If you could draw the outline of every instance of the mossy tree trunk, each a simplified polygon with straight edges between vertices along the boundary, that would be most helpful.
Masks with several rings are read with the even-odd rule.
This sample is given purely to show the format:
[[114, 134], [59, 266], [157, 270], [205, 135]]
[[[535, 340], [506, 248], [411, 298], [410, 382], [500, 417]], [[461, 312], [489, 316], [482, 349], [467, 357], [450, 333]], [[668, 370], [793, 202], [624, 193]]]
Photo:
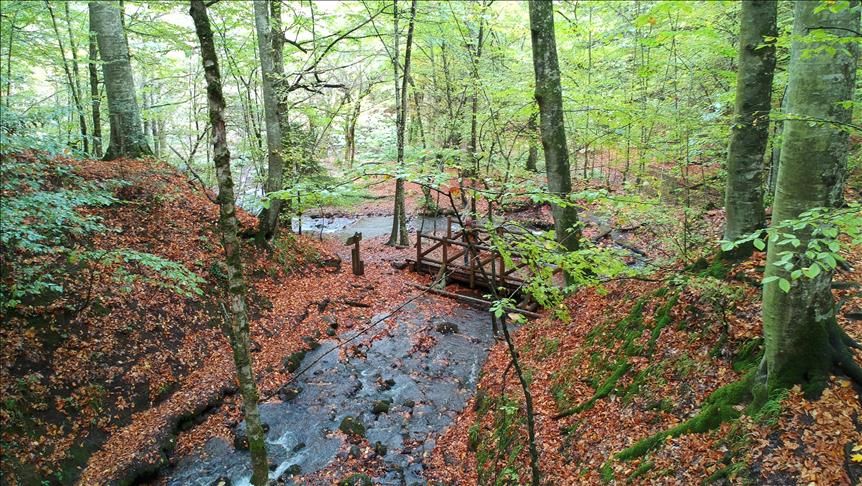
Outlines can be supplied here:
[[[394, 28], [394, 44], [392, 58], [395, 80], [397, 147], [397, 165], [399, 173], [404, 170], [404, 156], [405, 132], [407, 108], [407, 92], [416, 9], [416, 0], [411, 1], [410, 17], [405, 45], [405, 55], [402, 74], [399, 87], [399, 42], [397, 0], [393, 0]], [[404, 178], [399, 174], [396, 179], [393, 220], [390, 236], [387, 245], [409, 246], [410, 242], [406, 222], [405, 195]]]
[[267, 485], [269, 471], [263, 431], [258, 408], [259, 397], [254, 374], [250, 346], [248, 315], [246, 304], [246, 289], [241, 258], [233, 185], [230, 167], [230, 154], [227, 146], [224, 114], [225, 104], [218, 62], [205, 4], [199, 0], [192, 0], [190, 10], [201, 46], [201, 56], [206, 76], [210, 121], [212, 128], [214, 162], [219, 189], [218, 200], [220, 210], [219, 223], [227, 265], [229, 292], [230, 338], [241, 391], [253, 472], [251, 483], [257, 486]]
[[[535, 82], [535, 97], [539, 105], [541, 141], [544, 152], [549, 191], [555, 196], [566, 199], [571, 191], [571, 177], [563, 115], [562, 94], [554, 31], [553, 6], [550, 1], [529, 1], [530, 24]], [[557, 240], [569, 251], [577, 250], [579, 242], [579, 222], [576, 208], [572, 205], [551, 204]]]
[[[776, 19], [777, 13], [777, 2], [773, 0], [744, 0], [741, 7], [735, 114], [732, 127], [727, 162], [727, 182], [725, 196], [726, 220], [724, 239], [732, 241], [752, 233], [765, 225], [762, 184], [763, 158], [767, 146], [773, 75], [776, 61], [774, 39], [777, 35]], [[738, 250], [739, 257], [751, 255], [753, 247], [749, 244]]]
[[[266, 133], [268, 167], [264, 190], [266, 194], [282, 190], [283, 184], [284, 166], [282, 148], [283, 139], [279, 113], [279, 99], [275, 89], [277, 75], [273, 58], [271, 35], [271, 29], [269, 23], [269, 10], [267, 0], [254, 0], [254, 13], [259, 55], [261, 66], [262, 87]], [[257, 239], [259, 245], [264, 246], [276, 233], [283, 200], [274, 199], [269, 202], [269, 206], [260, 212]]]
[[[848, 147], [848, 135], [838, 124], [851, 122], [851, 110], [843, 103], [853, 99], [858, 51], [856, 43], [839, 43], [828, 40], [807, 42], [805, 37], [818, 30], [840, 37], [854, 36], [859, 30], [858, 2], [852, 2], [851, 7], [833, 13], [828, 7], [818, 12], [819, 2], [796, 1], [787, 97], [791, 112], [785, 124], [773, 214], [773, 223], [794, 219], [807, 210], [818, 207], [836, 207], [842, 204]], [[817, 397], [824, 387], [829, 374], [836, 365], [856, 380], [862, 382], [862, 369], [854, 362], [846, 336], [837, 325], [831, 291], [832, 272], [823, 271], [813, 279], [804, 277], [792, 282], [789, 292], [783, 292], [776, 281], [765, 284], [763, 294], [763, 321], [765, 341], [765, 354], [758, 373], [755, 395], [759, 402], [774, 391], [800, 384], [809, 396]], [[802, 231], [795, 235], [802, 241], [798, 248], [775, 242], [769, 242], [766, 276], [776, 276], [791, 280], [787, 272], [774, 264], [786, 250], [797, 254], [797, 266], [809, 266], [802, 253], [810, 236]]]
[[89, 10], [91, 27], [96, 33], [98, 49], [102, 61], [103, 77], [108, 103], [110, 134], [109, 144], [104, 156], [104, 160], [112, 160], [121, 157], [139, 157], [152, 155], [142, 128], [141, 116], [136, 97], [135, 87], [128, 46], [119, 9], [116, 3], [111, 1], [90, 1]]

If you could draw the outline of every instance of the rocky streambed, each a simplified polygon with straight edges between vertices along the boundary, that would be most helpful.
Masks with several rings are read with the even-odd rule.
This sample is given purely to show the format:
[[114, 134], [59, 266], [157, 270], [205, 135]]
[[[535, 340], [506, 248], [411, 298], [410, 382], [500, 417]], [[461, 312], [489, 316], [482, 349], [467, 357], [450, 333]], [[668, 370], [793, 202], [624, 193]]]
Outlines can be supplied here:
[[[312, 474], [356, 454], [367, 454], [370, 446], [383, 462], [386, 472], [373, 479], [376, 484], [395, 485], [425, 484], [423, 473], [425, 454], [434, 448], [436, 439], [449, 426], [475, 392], [479, 373], [493, 342], [488, 312], [453, 304], [451, 316], [427, 316], [421, 310], [422, 299], [435, 298], [425, 295], [390, 318], [391, 322], [380, 322], [381, 315], [373, 317], [367, 332], [357, 337], [358, 327], [321, 343], [320, 347], [306, 354], [298, 369], [309, 368], [290, 384], [291, 390], [280, 395], [285, 401], [262, 403], [259, 409], [268, 431], [266, 437], [271, 466], [270, 479], [294, 485], [294, 478]], [[167, 483], [173, 485], [247, 485], [251, 474], [248, 452], [220, 438], [212, 438], [201, 453], [183, 458], [169, 475]], [[365, 452], [348, 440], [351, 435], [364, 437]], [[352, 338], [346, 358], [335, 346]], [[237, 429], [241, 444], [244, 423]]]

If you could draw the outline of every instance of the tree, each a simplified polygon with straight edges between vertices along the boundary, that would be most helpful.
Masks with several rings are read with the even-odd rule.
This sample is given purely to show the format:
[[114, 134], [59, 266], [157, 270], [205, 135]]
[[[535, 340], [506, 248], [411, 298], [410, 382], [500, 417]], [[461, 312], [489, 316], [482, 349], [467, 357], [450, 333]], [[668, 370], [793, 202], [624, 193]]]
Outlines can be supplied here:
[[[558, 199], [566, 199], [571, 191], [571, 177], [563, 115], [562, 94], [554, 28], [553, 6], [550, 1], [530, 0], [529, 10], [535, 84], [535, 98], [539, 107], [541, 140], [544, 153], [549, 192]], [[579, 222], [576, 208], [572, 205], [556, 202], [551, 204], [557, 241], [570, 251], [577, 250], [579, 245]]]
[[[393, 0], [394, 32], [394, 45], [391, 57], [393, 66], [395, 83], [396, 120], [397, 140], [397, 166], [400, 173], [404, 168], [404, 150], [407, 107], [407, 89], [408, 85], [412, 43], [416, 12], [416, 0], [411, 1], [410, 16], [406, 41], [401, 85], [399, 88], [399, 37], [397, 0]], [[406, 214], [404, 196], [404, 180], [400, 174], [396, 178], [393, 220], [391, 233], [387, 245], [397, 245], [406, 246], [410, 245], [406, 222]]]
[[[267, 6], [267, 0], [254, 0], [255, 25], [258, 41], [258, 48], [261, 67], [262, 85], [266, 134], [268, 167], [264, 190], [267, 194], [282, 190], [284, 166], [282, 147], [283, 140], [279, 112], [279, 100], [275, 88], [275, 77], [276, 73], [272, 50], [271, 31], [269, 24], [269, 10]], [[263, 208], [259, 215], [259, 223], [257, 239], [259, 245], [265, 245], [267, 241], [273, 237], [277, 229], [279, 216], [283, 200], [276, 198], [268, 202], [268, 207]]]
[[[860, 31], [858, 2], [837, 9], [821, 8], [819, 2], [796, 1], [787, 96], [791, 112], [785, 122], [780, 164], [771, 225], [797, 219], [803, 213], [814, 208], [836, 208], [843, 204], [842, 193], [846, 170], [849, 134], [839, 128], [851, 120], [851, 110], [846, 103], [853, 100], [859, 46], [854, 42], [837, 42]], [[837, 324], [831, 288], [832, 269], [822, 269], [803, 254], [813, 230], [807, 227], [795, 232], [796, 244], [784, 235], [769, 241], [763, 295], [763, 322], [765, 342], [765, 354], [760, 366], [754, 391], [757, 400], [762, 401], [775, 391], [800, 384], [809, 396], [819, 396], [834, 365], [841, 368], [856, 381], [862, 383], [862, 369], [855, 362], [848, 348], [849, 340]], [[805, 273], [812, 277], [794, 279], [787, 268], [775, 264], [788, 254], [799, 268], [818, 268]]]
[[94, 28], [92, 22], [92, 16], [89, 16], [88, 51], [88, 65], [91, 105], [92, 121], [93, 155], [98, 158], [102, 157], [101, 122], [101, 95], [99, 89], [99, 82], [97, 65], [98, 57], [97, 42]]
[[224, 115], [225, 104], [218, 61], [205, 4], [200, 0], [191, 0], [190, 11], [201, 47], [201, 58], [205, 73], [214, 154], [213, 158], [218, 182], [219, 224], [227, 264], [230, 317], [229, 335], [241, 390], [253, 471], [251, 482], [257, 486], [266, 485], [268, 480], [268, 463], [263, 431], [258, 408], [259, 396], [253, 370], [253, 363], [250, 351], [250, 344], [246, 288], [240, 251], [241, 247], [239, 238], [232, 178]]
[[51, 2], [46, 0], [45, 5], [49, 12], [53, 29], [56, 36], [60, 53], [62, 64], [78, 115], [79, 127], [84, 153], [89, 153], [89, 138], [87, 134], [86, 112], [84, 111], [82, 100], [83, 94], [81, 88], [79, 71], [76, 52], [77, 50], [71, 28], [71, 21], [69, 15], [68, 3], [64, 4], [65, 9], [65, 13], [70, 43], [70, 49], [72, 60], [72, 68], [71, 70], [66, 58], [66, 53], [65, 49]]
[[[735, 115], [732, 126], [727, 161], [727, 182], [725, 194], [726, 221], [723, 239], [733, 241], [752, 233], [765, 225], [762, 182], [763, 160], [768, 139], [773, 75], [776, 61], [774, 40], [777, 35], [776, 21], [777, 13], [777, 2], [770, 0], [744, 0], [741, 7]], [[741, 257], [748, 256], [754, 248], [749, 244], [740, 247], [737, 255]]]
[[90, 1], [89, 6], [92, 27], [96, 33], [99, 53], [102, 61], [104, 83], [108, 101], [110, 132], [109, 144], [104, 156], [107, 161], [121, 157], [139, 157], [152, 155], [142, 129], [141, 115], [136, 98], [134, 79], [129, 56], [129, 50], [121, 19], [121, 12], [113, 2], [102, 2]]

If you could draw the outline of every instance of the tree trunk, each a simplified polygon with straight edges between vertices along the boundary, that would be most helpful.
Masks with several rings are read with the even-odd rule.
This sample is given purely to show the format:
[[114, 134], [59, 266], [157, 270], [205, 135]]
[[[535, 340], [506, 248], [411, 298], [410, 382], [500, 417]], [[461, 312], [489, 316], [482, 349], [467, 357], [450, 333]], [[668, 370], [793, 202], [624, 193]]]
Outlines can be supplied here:
[[74, 44], [71, 28], [68, 24], [70, 20], [68, 8], [68, 3], [64, 3], [68, 32], [71, 44], [70, 47], [73, 64], [73, 70], [70, 70], [69, 64], [67, 60], [64, 46], [51, 3], [46, 0], [45, 5], [49, 12], [54, 32], [57, 38], [63, 68], [66, 75], [68, 84], [78, 116], [78, 121], [84, 153], [89, 153], [89, 139], [87, 133], [86, 114], [83, 108], [82, 96], [79, 72], [77, 62], [76, 46]]
[[92, 118], [93, 156], [101, 159], [102, 155], [101, 115], [100, 111], [101, 105], [101, 97], [99, 89], [98, 68], [97, 70], [98, 53], [96, 35], [92, 20], [92, 16], [88, 15], [89, 19], [89, 27], [88, 46], [89, 50], [88, 61], [89, 80]]
[[[404, 168], [404, 141], [407, 107], [407, 92], [411, 54], [411, 48], [414, 30], [416, 7], [416, 0], [412, 0], [405, 49], [404, 70], [399, 90], [398, 65], [399, 61], [398, 36], [398, 21], [397, 0], [393, 0], [394, 12], [394, 44], [392, 61], [394, 69], [396, 93], [397, 163], [399, 174]], [[404, 187], [404, 180], [400, 174], [396, 179], [394, 211], [392, 229], [387, 245], [393, 245], [409, 246], [409, 236], [407, 232]]]
[[[264, 191], [268, 194], [283, 189], [283, 179], [284, 165], [282, 153], [282, 146], [283, 138], [279, 119], [278, 98], [274, 85], [276, 80], [274, 78], [275, 69], [273, 61], [271, 36], [267, 0], [254, 0], [255, 25], [258, 39], [258, 48], [261, 67], [264, 110], [266, 131], [268, 168]], [[269, 207], [263, 209], [259, 215], [259, 225], [257, 239], [259, 245], [264, 246], [274, 236], [277, 229], [279, 216], [283, 201], [279, 199], [274, 199], [269, 202]]]
[[[530, 22], [535, 80], [535, 97], [539, 105], [541, 138], [544, 154], [549, 191], [555, 196], [566, 199], [571, 191], [571, 178], [562, 107], [562, 94], [556, 49], [554, 28], [553, 7], [551, 2], [530, 0], [529, 5]], [[577, 211], [573, 205], [551, 204], [557, 240], [570, 252], [578, 249], [580, 233]]]
[[533, 172], [537, 172], [538, 145], [536, 140], [538, 127], [536, 125], [536, 115], [535, 113], [528, 119], [528, 142], [529, 146], [528, 157], [526, 163], [526, 170]]
[[[859, 31], [859, 13], [857, 0], [836, 14], [828, 8], [818, 12], [818, 2], [796, 1], [787, 96], [792, 113], [785, 122], [780, 164], [772, 219], [773, 223], [795, 219], [802, 213], [815, 207], [837, 207], [843, 204], [842, 191], [846, 173], [848, 134], [833, 123], [850, 123], [852, 112], [844, 103], [853, 100], [858, 50], [856, 43], [839, 44], [828, 41], [805, 42], [804, 37], [816, 29], [823, 29], [834, 36], [847, 37]], [[862, 381], [862, 370], [853, 360], [836, 322], [831, 288], [832, 272], [825, 268], [814, 278], [803, 277], [792, 282], [788, 293], [781, 290], [776, 280], [765, 284], [763, 292], [763, 319], [765, 350], [754, 391], [756, 399], [762, 402], [775, 391], [800, 384], [808, 396], [815, 397], [822, 391], [834, 364], [858, 381]], [[801, 268], [814, 264], [803, 255], [811, 235], [804, 229], [795, 232], [801, 243], [797, 248], [787, 243], [769, 242], [765, 275], [791, 279], [787, 271], [775, 265], [782, 252], [789, 251], [797, 255], [794, 259]]]
[[220, 211], [219, 224], [227, 263], [230, 305], [230, 339], [242, 395], [253, 472], [251, 483], [258, 486], [267, 484], [269, 471], [263, 431], [258, 408], [259, 397], [254, 376], [250, 345], [248, 315], [246, 304], [246, 287], [242, 269], [240, 240], [237, 235], [238, 225], [234, 203], [233, 183], [230, 168], [230, 154], [227, 146], [224, 113], [225, 105], [217, 57], [205, 5], [201, 0], [192, 0], [190, 10], [201, 46], [201, 56], [206, 78], [210, 120], [212, 128], [215, 167], [219, 189], [218, 199]]
[[[726, 221], [723, 239], [733, 241], [752, 233], [765, 225], [762, 183], [763, 161], [768, 139], [773, 75], [776, 61], [774, 40], [765, 40], [766, 36], [775, 39], [777, 35], [776, 19], [778, 2], [771, 0], [744, 0], [741, 7], [739, 52], [737, 76], [735, 119], [732, 127], [727, 163], [727, 180], [725, 197]], [[747, 257], [754, 249], [749, 243], [735, 252], [740, 257]]]
[[123, 29], [120, 10], [111, 2], [91, 1], [89, 7], [92, 28], [97, 34], [98, 48], [103, 65], [103, 76], [108, 102], [110, 129], [110, 141], [104, 157], [108, 161], [121, 157], [133, 158], [153, 155], [146, 142], [142, 128], [141, 115], [136, 99], [134, 79], [130, 62], [128, 46]]

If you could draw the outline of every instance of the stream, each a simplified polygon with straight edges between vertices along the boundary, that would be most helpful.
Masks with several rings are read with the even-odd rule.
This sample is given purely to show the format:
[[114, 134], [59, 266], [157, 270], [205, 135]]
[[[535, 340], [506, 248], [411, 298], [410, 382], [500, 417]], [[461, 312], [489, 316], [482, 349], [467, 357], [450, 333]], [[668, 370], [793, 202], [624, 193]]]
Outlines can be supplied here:
[[[292, 384], [302, 391], [291, 401], [261, 403], [260, 408], [262, 420], [269, 428], [266, 438], [271, 467], [270, 477], [292, 485], [291, 472], [311, 474], [347, 457], [348, 443], [338, 429], [344, 417], [352, 417], [365, 426], [368, 443], [373, 446], [379, 442], [387, 450], [380, 450], [387, 472], [374, 480], [376, 484], [393, 485], [426, 484], [422, 475], [424, 454], [435, 447], [438, 435], [445, 431], [475, 392], [479, 374], [493, 341], [487, 312], [456, 305], [449, 316], [425, 316], [417, 305], [432, 296], [424, 296], [395, 314], [389, 332], [381, 314], [373, 317], [374, 327], [350, 345], [360, 343], [365, 356], [339, 360], [338, 343], [355, 336], [358, 331], [344, 332], [335, 339], [323, 341], [318, 349], [307, 354], [299, 369], [312, 366]], [[202, 453], [183, 458], [167, 478], [170, 485], [247, 485], [251, 475], [248, 452], [237, 451], [233, 445], [220, 438], [212, 438], [206, 444]], [[383, 399], [392, 402], [388, 412], [373, 410]], [[381, 332], [383, 339], [370, 339]], [[419, 337], [427, 337], [419, 346]]]
[[[392, 223], [392, 215], [345, 217], [344, 216], [324, 217], [305, 216], [292, 218], [291, 223], [293, 232], [298, 232], [302, 229], [303, 234], [317, 236], [327, 236], [342, 240], [352, 236], [356, 232], [361, 232], [364, 239], [369, 239], [390, 234]], [[447, 223], [447, 218], [443, 216], [425, 216], [417, 215], [409, 218], [407, 225], [410, 231], [421, 231], [426, 234], [441, 234], [446, 231]], [[453, 231], [459, 228], [457, 222], [453, 221]]]

